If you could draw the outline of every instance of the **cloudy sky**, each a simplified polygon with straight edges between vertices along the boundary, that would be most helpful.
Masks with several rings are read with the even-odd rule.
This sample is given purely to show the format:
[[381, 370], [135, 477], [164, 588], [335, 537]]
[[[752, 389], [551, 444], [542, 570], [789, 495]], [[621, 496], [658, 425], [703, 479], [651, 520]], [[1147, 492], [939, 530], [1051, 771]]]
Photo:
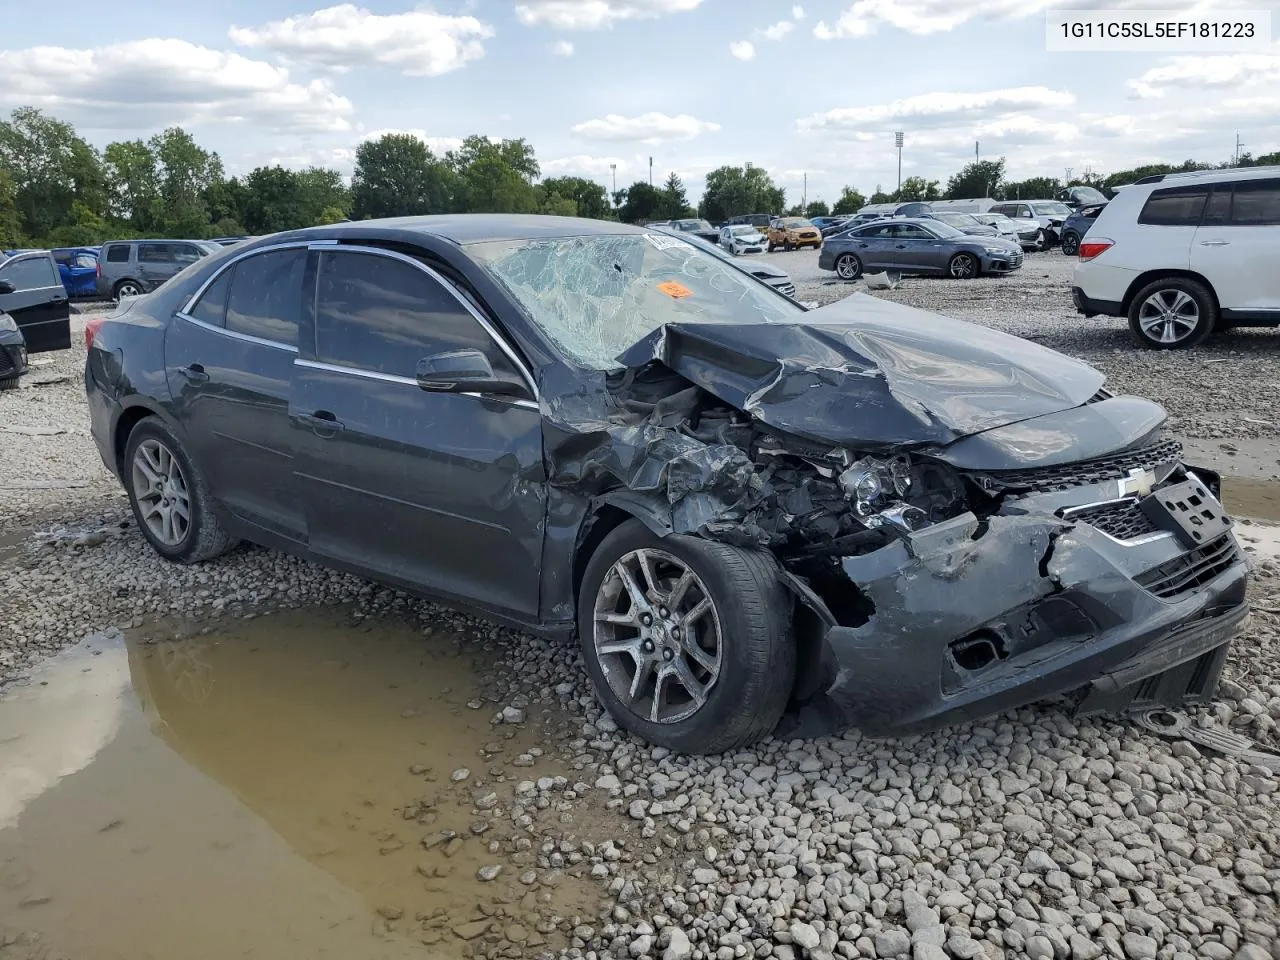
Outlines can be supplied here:
[[[187, 127], [235, 173], [266, 163], [329, 165], [350, 171], [356, 143], [386, 130], [413, 130], [439, 150], [470, 133], [527, 138], [535, 145], [545, 175], [573, 173], [609, 184], [614, 163], [619, 187], [647, 176], [650, 155], [656, 181], [678, 170], [696, 200], [706, 171], [727, 163], [764, 165], [797, 201], [807, 173], [808, 197], [832, 200], [846, 182], [866, 191], [897, 184], [893, 130], [906, 131], [903, 174], [943, 179], [973, 157], [975, 139], [984, 157], [1006, 156], [1012, 178], [1118, 168], [1156, 160], [1229, 158], [1238, 129], [1246, 149], [1261, 153], [1280, 149], [1280, 46], [1248, 54], [1046, 53], [1045, 8], [1064, 4], [1037, 0], [714, 0], [438, 0], [428, 6], [393, 0], [331, 6], [303, 0], [232, 0], [179, 7], [155, 0], [121, 0], [106, 7], [24, 3], [22, 17], [6, 17], [0, 44], [0, 109], [31, 103], [73, 123], [97, 146], [175, 125]], [[1280, 4], [1252, 1], [1236, 6], [1270, 10], [1280, 26]], [[1099, 0], [1097, 7], [1141, 6], [1133, 0]], [[1160, 9], [1193, 6], [1165, 0]]]

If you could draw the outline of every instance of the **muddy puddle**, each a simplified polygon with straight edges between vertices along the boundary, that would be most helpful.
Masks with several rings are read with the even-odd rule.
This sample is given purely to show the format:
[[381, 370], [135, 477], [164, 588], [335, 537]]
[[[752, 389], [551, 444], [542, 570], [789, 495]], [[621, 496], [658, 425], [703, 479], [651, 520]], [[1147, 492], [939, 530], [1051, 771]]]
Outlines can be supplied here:
[[1224, 504], [1232, 515], [1275, 521], [1280, 521], [1280, 481], [1240, 477], [1223, 476], [1222, 481], [1222, 495]]
[[484, 652], [398, 623], [359, 623], [334, 610], [284, 613], [231, 622], [216, 632], [176, 639], [172, 628], [103, 634], [59, 657], [0, 699], [0, 950], [21, 934], [33, 957], [223, 960], [231, 956], [360, 958], [530, 956], [562, 944], [564, 929], [597, 919], [605, 891], [573, 857], [538, 860], [544, 838], [618, 839], [626, 829], [594, 797], [576, 798], [554, 764], [538, 750], [535, 710], [524, 725], [492, 725], [501, 703], [486, 699], [483, 678], [493, 673]]

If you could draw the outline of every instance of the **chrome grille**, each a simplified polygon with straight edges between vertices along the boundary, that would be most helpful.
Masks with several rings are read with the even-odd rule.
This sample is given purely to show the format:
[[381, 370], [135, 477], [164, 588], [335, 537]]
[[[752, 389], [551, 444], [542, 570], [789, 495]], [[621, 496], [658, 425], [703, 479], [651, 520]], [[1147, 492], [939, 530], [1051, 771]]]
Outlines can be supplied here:
[[1036, 469], [990, 472], [974, 476], [984, 486], [1002, 491], [1054, 492], [1125, 477], [1133, 469], [1149, 469], [1160, 465], [1179, 462], [1183, 447], [1175, 440], [1163, 440], [1138, 449], [1080, 462]]

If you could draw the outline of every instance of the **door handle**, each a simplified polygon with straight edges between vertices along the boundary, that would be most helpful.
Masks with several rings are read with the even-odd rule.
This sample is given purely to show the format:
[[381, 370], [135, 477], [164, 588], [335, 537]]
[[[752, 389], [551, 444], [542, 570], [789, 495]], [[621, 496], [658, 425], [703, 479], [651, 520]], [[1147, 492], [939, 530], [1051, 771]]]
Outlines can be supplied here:
[[180, 368], [179, 373], [189, 381], [194, 383], [205, 382], [209, 380], [209, 375], [200, 363], [194, 363], [186, 367]]
[[897, 244], [895, 249], [906, 249], [906, 245], [904, 244]]
[[301, 414], [294, 416], [298, 422], [309, 427], [319, 436], [326, 438], [344, 430], [345, 424], [328, 411], [318, 411], [313, 414]]
[[1220, 246], [1229, 245], [1230, 241], [1216, 239], [1214, 240], [1202, 241], [1200, 245], [1207, 246]]

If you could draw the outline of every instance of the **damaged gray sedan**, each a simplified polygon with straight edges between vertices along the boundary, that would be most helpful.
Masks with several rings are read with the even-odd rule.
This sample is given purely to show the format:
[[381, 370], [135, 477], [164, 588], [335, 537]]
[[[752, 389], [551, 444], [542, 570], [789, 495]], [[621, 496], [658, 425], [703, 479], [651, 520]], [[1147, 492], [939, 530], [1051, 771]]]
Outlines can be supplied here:
[[875, 736], [921, 731], [1066, 694], [1086, 713], [1178, 704], [1213, 696], [1230, 640], [1246, 615], [1246, 570], [1212, 472], [1185, 464], [1157, 404], [1107, 392], [1098, 370], [1015, 337], [861, 295], [812, 311], [680, 238], [611, 223], [546, 217], [471, 215], [344, 223], [252, 240], [197, 262], [157, 291], [90, 325], [86, 378], [94, 436], [104, 461], [127, 489], [141, 531], [164, 558], [184, 564], [209, 559], [249, 539], [460, 606], [545, 637], [576, 637], [600, 699], [624, 728], [683, 752], [725, 752], [778, 731], [797, 736], [855, 726]]

